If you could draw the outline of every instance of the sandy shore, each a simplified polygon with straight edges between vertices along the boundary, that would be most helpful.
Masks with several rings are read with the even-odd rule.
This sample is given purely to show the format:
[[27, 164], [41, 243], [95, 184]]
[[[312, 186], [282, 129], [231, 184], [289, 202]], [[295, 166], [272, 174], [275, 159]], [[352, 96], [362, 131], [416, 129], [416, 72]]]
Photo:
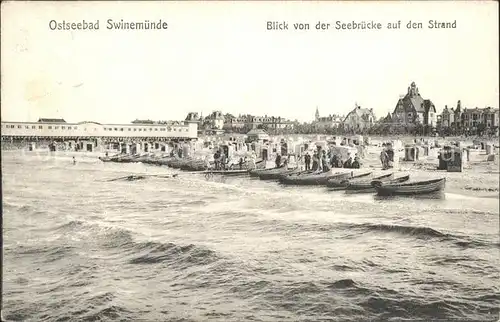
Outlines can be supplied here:
[[[470, 155], [470, 160], [464, 167], [462, 172], [448, 172], [445, 170], [437, 170], [438, 162], [437, 157], [430, 156], [430, 157], [425, 156], [414, 162], [410, 162], [400, 161], [398, 166], [394, 170], [410, 174], [412, 179], [422, 180], [429, 179], [433, 179], [445, 177], [447, 179], [445, 192], [474, 197], [499, 198], [500, 174], [498, 152], [494, 161], [487, 161], [487, 154], [483, 151], [473, 151]], [[363, 167], [375, 170], [381, 170], [381, 166], [379, 158], [380, 148], [371, 146], [363, 162]]]

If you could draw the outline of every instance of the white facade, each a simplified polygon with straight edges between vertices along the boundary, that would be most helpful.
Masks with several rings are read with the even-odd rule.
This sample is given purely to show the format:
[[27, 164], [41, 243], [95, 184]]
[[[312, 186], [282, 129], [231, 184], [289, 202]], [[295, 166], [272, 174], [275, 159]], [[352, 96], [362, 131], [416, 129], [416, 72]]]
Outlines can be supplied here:
[[61, 122], [1, 122], [1, 131], [2, 137], [82, 137], [121, 138], [163, 138], [168, 139], [172, 138], [191, 139], [196, 139], [198, 126], [196, 122], [185, 121], [171, 124], [102, 124], [94, 122], [67, 123]]

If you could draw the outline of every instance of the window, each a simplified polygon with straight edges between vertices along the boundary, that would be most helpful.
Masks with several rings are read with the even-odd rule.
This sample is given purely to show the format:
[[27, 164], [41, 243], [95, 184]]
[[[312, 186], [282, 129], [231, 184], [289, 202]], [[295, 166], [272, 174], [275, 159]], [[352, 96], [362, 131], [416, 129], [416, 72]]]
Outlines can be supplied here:
[[134, 131], [137, 131], [136, 127], [135, 129], [134, 127]]
[[42, 129], [43, 129], [43, 126], [40, 126], [37, 128]]
[[65, 128], [65, 126], [60, 127], [64, 130]]
[[52, 126], [48, 126], [48, 129], [52, 129]]
[[21, 128], [23, 127], [20, 125], [18, 125], [19, 130]]
[[108, 130], [106, 129], [108, 128], [104, 128], [104, 131]]
[[72, 128], [76, 130], [78, 128], [75, 126]]
[[142, 131], [142, 128], [139, 128], [139, 131]]
[[55, 129], [59, 129], [59, 126], [55, 126]]
[[166, 129], [165, 128], [161, 128], [160, 131], [166, 131]]
[[35, 127], [33, 124], [32, 129], [36, 129], [36, 125]]
[[155, 131], [158, 131], [158, 128], [155, 128]]
[[124, 131], [124, 128], [120, 128], [120, 131]]
[[118, 131], [118, 128], [114, 128], [114, 131]]
[[29, 126], [25, 126], [26, 129], [29, 129]]

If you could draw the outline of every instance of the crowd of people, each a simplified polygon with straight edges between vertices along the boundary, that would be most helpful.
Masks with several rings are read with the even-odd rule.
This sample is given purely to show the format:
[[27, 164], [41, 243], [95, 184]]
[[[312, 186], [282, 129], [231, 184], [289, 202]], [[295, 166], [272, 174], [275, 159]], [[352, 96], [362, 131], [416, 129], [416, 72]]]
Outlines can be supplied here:
[[361, 165], [359, 157], [355, 155], [354, 159], [350, 156], [344, 161], [341, 156], [329, 151], [321, 150], [313, 152], [312, 157], [308, 152], [303, 156], [306, 171], [310, 170], [320, 172], [327, 172], [334, 168], [342, 168], [359, 169]]
[[241, 170], [246, 166], [248, 168], [255, 168], [256, 164], [256, 156], [254, 151], [249, 158], [246, 156], [237, 158], [235, 163], [231, 160], [225, 154], [222, 150], [217, 150], [213, 156], [213, 164], [207, 156], [205, 160], [207, 170], [227, 170], [233, 168], [232, 166], [235, 165]]

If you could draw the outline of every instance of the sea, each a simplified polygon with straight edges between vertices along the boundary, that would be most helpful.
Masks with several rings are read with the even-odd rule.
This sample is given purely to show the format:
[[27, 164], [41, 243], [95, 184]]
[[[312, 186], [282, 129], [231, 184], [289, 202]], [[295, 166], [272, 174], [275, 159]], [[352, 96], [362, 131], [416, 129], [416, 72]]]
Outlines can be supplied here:
[[[346, 195], [342, 192], [331, 192], [322, 187], [293, 187], [246, 177], [209, 177], [153, 165], [104, 163], [94, 155], [42, 152], [2, 151], [3, 260], [2, 321], [499, 321], [500, 304], [499, 199], [479, 198], [467, 193], [457, 194], [446, 193], [442, 198], [378, 198], [371, 194]], [[142, 180], [125, 180], [128, 175], [143, 175]]]

